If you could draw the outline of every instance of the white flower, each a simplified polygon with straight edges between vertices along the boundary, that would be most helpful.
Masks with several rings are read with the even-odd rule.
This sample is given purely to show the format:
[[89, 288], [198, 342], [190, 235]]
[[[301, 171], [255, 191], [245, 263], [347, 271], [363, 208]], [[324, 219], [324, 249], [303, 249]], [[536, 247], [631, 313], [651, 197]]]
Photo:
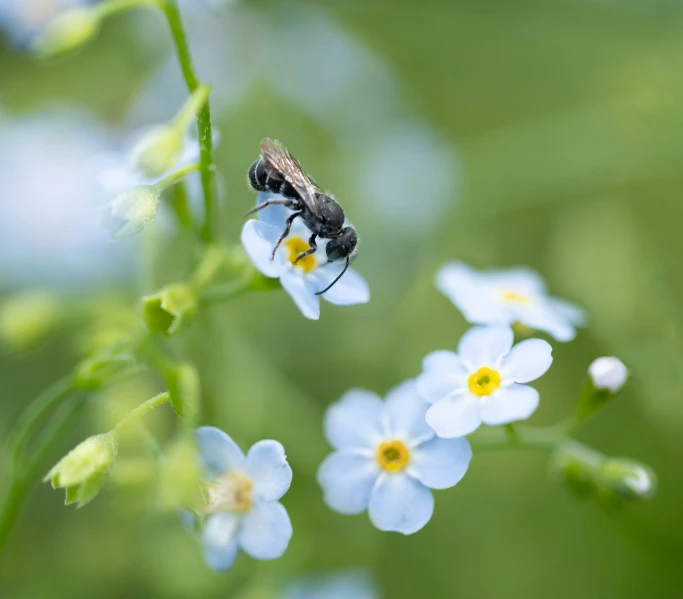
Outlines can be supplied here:
[[461, 310], [466, 320], [474, 324], [509, 324], [520, 323], [530, 328], [546, 332], [559, 341], [570, 341], [576, 336], [575, 327], [584, 325], [585, 316], [581, 309], [567, 302], [547, 295], [545, 285], [541, 277], [531, 269], [520, 267], [497, 271], [479, 272], [462, 263], [448, 262], [440, 268], [436, 276], [436, 286], [445, 295]]
[[255, 559], [268, 560], [282, 556], [288, 546], [292, 533], [292, 526], [286, 510], [279, 500], [289, 488], [292, 480], [292, 472], [281, 444], [271, 440], [259, 441], [251, 447], [246, 456], [227, 434], [215, 427], [199, 427], [196, 435], [201, 454], [202, 466], [209, 481], [206, 486], [206, 505], [199, 510], [206, 517], [200, 536], [206, 562], [213, 570], [222, 571], [231, 567], [240, 549]]
[[324, 499], [328, 506], [343, 514], [359, 514], [367, 509], [372, 524], [381, 530], [411, 534], [421, 529], [432, 518], [434, 499], [430, 489], [447, 489], [458, 483], [467, 471], [472, 454], [467, 439], [439, 439], [425, 421], [426, 404], [416, 392], [414, 381], [407, 381], [389, 392], [384, 402], [374, 393], [363, 390], [350, 390], [337, 402], [328, 408], [325, 418], [325, 433], [328, 441], [336, 450], [323, 461], [318, 472], [318, 480], [324, 492]]
[[600, 357], [593, 361], [589, 367], [589, 374], [593, 384], [596, 389], [607, 389], [613, 394], [618, 392], [624, 385], [628, 377], [628, 369], [617, 357]]
[[308, 576], [288, 586], [280, 599], [378, 599], [379, 595], [376, 587], [369, 575], [361, 571], [349, 571], [326, 576]]
[[[344, 261], [328, 263], [325, 250], [328, 240], [317, 238], [317, 251], [294, 263], [298, 256], [310, 247], [308, 241], [312, 234], [298, 218], [294, 221], [289, 235], [282, 242], [273, 259], [271, 259], [273, 248], [284, 230], [284, 221], [291, 211], [281, 206], [270, 206], [257, 213], [258, 218], [247, 221], [243, 228], [241, 236], [242, 243], [248, 255], [258, 270], [267, 277], [279, 278], [283, 288], [292, 298], [306, 318], [317, 320], [320, 314], [320, 296], [315, 293], [324, 289], [340, 274], [344, 267]], [[334, 286], [321, 296], [329, 302], [338, 305], [351, 305], [369, 302], [370, 297], [369, 290], [366, 280], [350, 267]], [[276, 196], [260, 192], [257, 199], [257, 204]]]
[[535, 380], [547, 371], [552, 362], [551, 347], [547, 342], [539, 339], [529, 339], [518, 343], [513, 349], [513, 332], [508, 326], [474, 327], [464, 334], [458, 345], [458, 354], [444, 350], [431, 353], [423, 360], [423, 372], [417, 379], [417, 389], [424, 399], [433, 404], [427, 411], [426, 420], [439, 436], [446, 438], [461, 437], [475, 431], [482, 422], [492, 426], [505, 424], [528, 418], [535, 410], [539, 402], [539, 394], [535, 389], [523, 384]]

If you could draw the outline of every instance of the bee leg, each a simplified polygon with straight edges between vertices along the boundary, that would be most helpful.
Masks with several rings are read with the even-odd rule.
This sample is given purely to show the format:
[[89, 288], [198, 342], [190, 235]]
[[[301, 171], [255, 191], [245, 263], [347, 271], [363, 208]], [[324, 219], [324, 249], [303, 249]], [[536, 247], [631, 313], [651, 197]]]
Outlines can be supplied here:
[[317, 234], [313, 234], [310, 238], [308, 244], [309, 242], [309, 249], [302, 253], [298, 255], [296, 259], [293, 264], [295, 264], [304, 257], [313, 253], [317, 250], [317, 245], [315, 241]]
[[288, 208], [298, 209], [298, 205], [296, 201], [289, 199], [281, 198], [283, 199], [271, 199], [264, 202], [258, 205], [254, 208], [246, 213], [244, 217], [245, 218], [269, 206], [276, 205], [283, 205]]
[[335, 278], [333, 282], [329, 284], [326, 288], [321, 291], [316, 292], [315, 295], [320, 295], [325, 293], [337, 283], [347, 270], [349, 266], [350, 262], [350, 258], [347, 254], [346, 258], [345, 265], [341, 273]]
[[287, 236], [289, 234], [292, 224], [293, 220], [302, 214], [302, 212], [295, 212], [286, 219], [285, 224], [285, 229], [284, 231], [276, 243], [273, 249], [271, 257], [271, 261], [274, 260], [275, 253], [282, 242]]

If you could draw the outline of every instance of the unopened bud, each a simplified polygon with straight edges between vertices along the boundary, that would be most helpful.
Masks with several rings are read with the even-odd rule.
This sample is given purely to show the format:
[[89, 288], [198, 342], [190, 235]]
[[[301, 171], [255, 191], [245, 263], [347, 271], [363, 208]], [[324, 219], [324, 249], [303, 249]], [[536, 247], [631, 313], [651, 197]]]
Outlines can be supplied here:
[[74, 385], [83, 389], [96, 390], [139, 372], [141, 368], [132, 352], [115, 348], [105, 348], [86, 358], [77, 365], [74, 375]]
[[33, 346], [43, 340], [56, 330], [61, 321], [64, 307], [60, 300], [48, 292], [32, 291], [19, 294], [9, 298], [0, 306], [0, 342], [10, 348], [16, 350], [22, 350]]
[[43, 58], [51, 58], [61, 54], [75, 50], [88, 42], [95, 37], [99, 30], [100, 18], [98, 12], [92, 8], [80, 7], [64, 11], [51, 21], [43, 33], [35, 41], [33, 47], [36, 54]]
[[167, 384], [171, 399], [171, 403], [174, 409], [187, 425], [193, 427], [197, 426], [197, 421], [199, 417], [200, 399], [200, 382], [198, 373], [196, 369], [192, 364], [186, 363], [180, 363], [167, 374]]
[[628, 377], [628, 369], [617, 357], [600, 357], [593, 361], [589, 367], [589, 374], [594, 387], [599, 390], [607, 390], [613, 394], [618, 392], [624, 385]]
[[112, 432], [94, 436], [83, 441], [57, 463], [44, 478], [42, 482], [50, 481], [54, 488], [66, 488], [66, 505], [76, 503], [79, 508], [85, 505], [95, 498], [101, 489], [115, 460], [118, 448], [117, 436]]
[[153, 178], [161, 176], [175, 165], [183, 149], [184, 131], [173, 125], [166, 124], [158, 126], [147, 132], [135, 145], [131, 151], [130, 159], [133, 166], [142, 172], [146, 177]]
[[121, 238], [134, 235], [140, 232], [153, 220], [160, 202], [160, 190], [154, 186], [139, 186], [122, 193], [104, 208], [102, 220], [103, 226], [112, 232], [112, 238]]
[[150, 332], [162, 335], [172, 335], [190, 324], [197, 312], [197, 296], [192, 287], [183, 283], [176, 283], [167, 286], [155, 294], [144, 297], [141, 316], [144, 323]]
[[625, 458], [608, 458], [603, 462], [600, 473], [602, 484], [621, 498], [631, 500], [645, 500], [654, 496], [657, 486], [657, 479], [653, 470], [647, 466], [631, 459]]

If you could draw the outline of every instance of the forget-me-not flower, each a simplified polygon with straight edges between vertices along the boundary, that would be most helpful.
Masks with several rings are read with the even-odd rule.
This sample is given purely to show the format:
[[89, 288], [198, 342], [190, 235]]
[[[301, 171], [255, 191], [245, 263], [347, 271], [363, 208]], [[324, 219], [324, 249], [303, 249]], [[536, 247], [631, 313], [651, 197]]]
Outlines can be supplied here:
[[213, 427], [199, 427], [196, 436], [201, 455], [201, 463], [208, 481], [205, 485], [206, 504], [197, 510], [205, 518], [200, 536], [206, 562], [213, 570], [222, 571], [231, 567], [240, 548], [253, 558], [264, 560], [274, 559], [283, 555], [292, 535], [292, 526], [286, 510], [279, 500], [289, 488], [292, 480], [292, 472], [281, 444], [272, 440], [265, 440], [255, 443], [245, 456], [233, 440], [225, 432]]
[[[344, 260], [328, 263], [325, 248], [329, 240], [318, 238], [316, 252], [305, 257], [294, 264], [298, 256], [310, 247], [308, 243], [311, 233], [298, 218], [294, 221], [289, 234], [283, 241], [272, 259], [272, 250], [285, 228], [285, 219], [293, 212], [281, 206], [270, 206], [257, 213], [258, 218], [247, 221], [242, 230], [241, 239], [245, 250], [257, 269], [264, 275], [271, 278], [279, 278], [281, 285], [291, 297], [306, 318], [317, 320], [320, 314], [320, 297], [336, 305], [351, 305], [369, 302], [370, 297], [368, 284], [363, 277], [350, 267], [334, 286], [319, 297], [316, 292], [323, 290], [339, 275], [344, 267]], [[265, 193], [258, 193], [257, 205], [275, 196]]]
[[509, 324], [520, 323], [530, 328], [548, 333], [558, 341], [571, 341], [576, 335], [575, 327], [584, 325], [585, 316], [581, 309], [568, 302], [547, 295], [545, 284], [542, 278], [533, 270], [523, 267], [517, 267], [504, 270], [479, 272], [460, 262], [448, 262], [439, 269], [436, 276], [436, 287], [460, 309], [468, 322], [475, 324]]
[[412, 534], [426, 525], [433, 513], [434, 501], [431, 489], [447, 489], [458, 483], [467, 471], [472, 455], [471, 449], [466, 439], [439, 439], [425, 421], [425, 413], [428, 406], [417, 393], [414, 381], [406, 381], [389, 392], [384, 402], [377, 394], [364, 390], [350, 390], [337, 402], [328, 408], [324, 422], [326, 438], [336, 451], [323, 460], [318, 472], [318, 480], [324, 492], [324, 499], [328, 506], [343, 514], [359, 514], [367, 509], [372, 523], [380, 530]]
[[348, 571], [326, 576], [308, 576], [293, 583], [287, 587], [280, 599], [379, 599], [379, 594], [377, 588], [372, 579], [365, 571]]
[[524, 384], [536, 379], [546, 372], [552, 363], [551, 347], [546, 341], [538, 339], [528, 339], [513, 346], [513, 331], [509, 326], [494, 325], [485, 327], [474, 327], [464, 334], [458, 345], [458, 353], [442, 350], [431, 353], [423, 360], [423, 371], [417, 379], [417, 390], [423, 398], [432, 404], [426, 412], [426, 421], [439, 437], [450, 438], [461, 437], [474, 431], [483, 423], [494, 426], [528, 418], [538, 406], [540, 394], [534, 389]]

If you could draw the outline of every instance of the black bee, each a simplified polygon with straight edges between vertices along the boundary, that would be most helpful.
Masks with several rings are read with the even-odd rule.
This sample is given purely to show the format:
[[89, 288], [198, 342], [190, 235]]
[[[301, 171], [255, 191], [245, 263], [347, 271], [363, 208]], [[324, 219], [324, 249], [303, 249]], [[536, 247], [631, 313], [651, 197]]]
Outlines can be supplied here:
[[246, 214], [248, 216], [270, 205], [281, 204], [296, 211], [287, 218], [285, 229], [273, 249], [272, 260], [281, 243], [287, 236], [295, 218], [300, 217], [312, 233], [308, 242], [310, 247], [296, 258], [295, 263], [307, 255], [314, 253], [317, 249], [316, 237], [330, 239], [326, 247], [328, 262], [345, 258], [345, 266], [339, 276], [325, 289], [315, 294], [319, 295], [326, 292], [341, 278], [348, 268], [357, 245], [358, 238], [355, 229], [349, 225], [345, 225], [345, 215], [341, 206], [330, 196], [321, 191], [313, 179], [307, 175], [299, 163], [280, 142], [265, 137], [260, 143], [261, 157], [250, 166], [248, 173], [249, 184], [254, 190], [278, 194], [285, 197], [267, 200]]

